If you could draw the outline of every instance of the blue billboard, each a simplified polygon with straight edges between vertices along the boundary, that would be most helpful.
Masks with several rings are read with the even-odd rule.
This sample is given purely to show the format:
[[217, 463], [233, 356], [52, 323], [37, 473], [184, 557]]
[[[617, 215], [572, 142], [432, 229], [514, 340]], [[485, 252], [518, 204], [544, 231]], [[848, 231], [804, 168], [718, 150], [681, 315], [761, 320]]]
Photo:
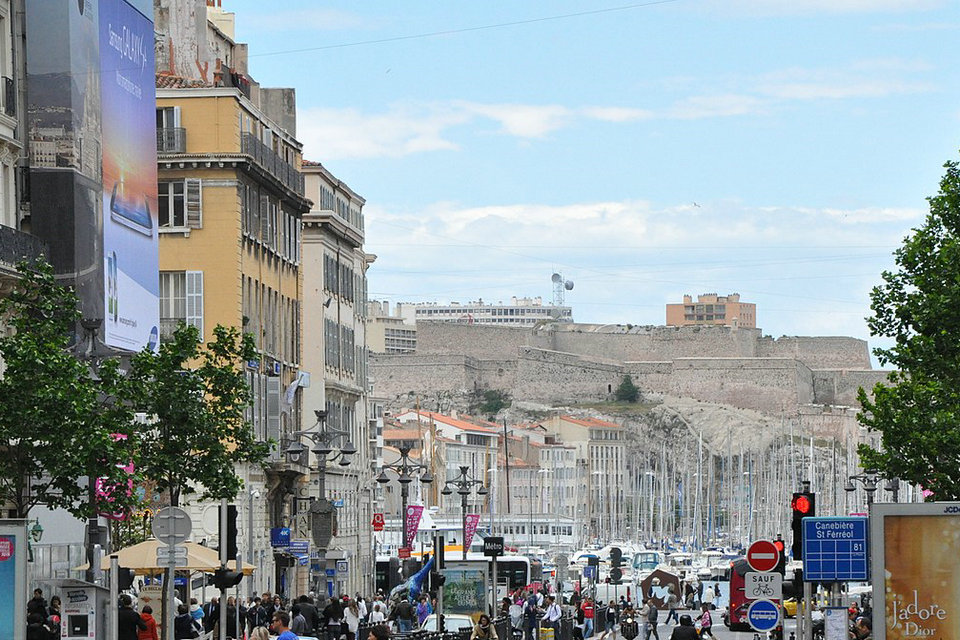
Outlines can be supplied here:
[[104, 342], [113, 346], [133, 350], [158, 346], [157, 184], [154, 38], [153, 21], [123, 0], [100, 0], [99, 8], [102, 121], [102, 166], [103, 186], [101, 202], [103, 227]]

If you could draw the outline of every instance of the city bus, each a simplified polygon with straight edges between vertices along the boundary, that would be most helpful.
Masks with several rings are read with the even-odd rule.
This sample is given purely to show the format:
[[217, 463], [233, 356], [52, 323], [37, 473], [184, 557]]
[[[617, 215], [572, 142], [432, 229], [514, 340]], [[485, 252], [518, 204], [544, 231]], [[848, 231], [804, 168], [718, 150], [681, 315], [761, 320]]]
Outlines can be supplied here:
[[[497, 558], [497, 598], [499, 599], [518, 589], [539, 583], [542, 579], [542, 563], [538, 560], [519, 555], [505, 555]], [[396, 557], [378, 556], [376, 564], [376, 588], [387, 594], [401, 582], [401, 561]], [[449, 565], [461, 567], [465, 565], [470, 568], [485, 567], [487, 576], [486, 581], [488, 591], [493, 580], [493, 566], [492, 559], [479, 553], [468, 553], [466, 561], [462, 559], [462, 549], [448, 546], [445, 549], [445, 561]], [[409, 575], [421, 568], [421, 555], [415, 552], [410, 559], [411, 567], [408, 571]]]

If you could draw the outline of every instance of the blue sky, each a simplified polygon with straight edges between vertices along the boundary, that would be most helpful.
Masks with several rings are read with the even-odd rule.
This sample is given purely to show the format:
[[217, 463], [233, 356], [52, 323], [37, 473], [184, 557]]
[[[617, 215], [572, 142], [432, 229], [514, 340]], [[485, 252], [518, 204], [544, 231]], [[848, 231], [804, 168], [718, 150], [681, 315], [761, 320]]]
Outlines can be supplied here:
[[371, 298], [394, 301], [509, 300], [511, 295], [551, 297], [550, 274], [557, 269], [576, 284], [566, 298], [579, 322], [663, 324], [665, 304], [687, 294], [736, 292], [758, 306], [758, 324], [770, 335], [851, 335], [867, 339], [868, 293], [904, 236], [921, 223], [947, 160], [956, 159], [960, 148], [960, 4], [951, 0], [681, 0], [641, 3], [558, 0], [551, 2], [345, 2], [224, 0], [224, 9], [237, 12], [237, 40], [250, 44], [250, 71], [262, 85], [297, 88], [298, 132], [308, 158], [318, 160], [366, 199], [367, 250], [379, 256], [369, 272]]

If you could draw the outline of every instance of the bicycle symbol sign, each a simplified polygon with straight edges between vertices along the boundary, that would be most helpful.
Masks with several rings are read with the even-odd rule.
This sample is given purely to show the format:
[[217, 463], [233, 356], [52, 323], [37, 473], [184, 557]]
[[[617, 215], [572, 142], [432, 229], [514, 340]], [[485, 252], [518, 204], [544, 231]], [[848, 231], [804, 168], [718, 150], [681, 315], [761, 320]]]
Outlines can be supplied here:
[[772, 600], [778, 600], [782, 599], [782, 576], [778, 573], [748, 572], [744, 574], [744, 589], [745, 597], [749, 600], [767, 599]]

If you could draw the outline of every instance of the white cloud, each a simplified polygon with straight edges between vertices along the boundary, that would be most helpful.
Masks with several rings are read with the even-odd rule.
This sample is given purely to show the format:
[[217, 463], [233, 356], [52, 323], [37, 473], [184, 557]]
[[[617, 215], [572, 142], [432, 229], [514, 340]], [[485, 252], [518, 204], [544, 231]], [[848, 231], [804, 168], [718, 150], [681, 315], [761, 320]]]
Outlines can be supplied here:
[[616, 123], [650, 119], [655, 117], [655, 113], [651, 110], [622, 107], [598, 107], [587, 107], [579, 110], [585, 117], [601, 121], [612, 122]]
[[761, 100], [752, 96], [732, 94], [725, 95], [701, 96], [693, 96], [682, 100], [665, 110], [664, 115], [671, 118], [682, 119], [695, 119], [737, 116], [761, 113], [765, 111], [765, 103]]
[[467, 113], [476, 115], [496, 121], [500, 124], [504, 132], [517, 137], [526, 138], [539, 138], [553, 131], [568, 125], [573, 115], [571, 111], [565, 107], [554, 105], [492, 104], [484, 104], [472, 102], [456, 102], [452, 104]]

